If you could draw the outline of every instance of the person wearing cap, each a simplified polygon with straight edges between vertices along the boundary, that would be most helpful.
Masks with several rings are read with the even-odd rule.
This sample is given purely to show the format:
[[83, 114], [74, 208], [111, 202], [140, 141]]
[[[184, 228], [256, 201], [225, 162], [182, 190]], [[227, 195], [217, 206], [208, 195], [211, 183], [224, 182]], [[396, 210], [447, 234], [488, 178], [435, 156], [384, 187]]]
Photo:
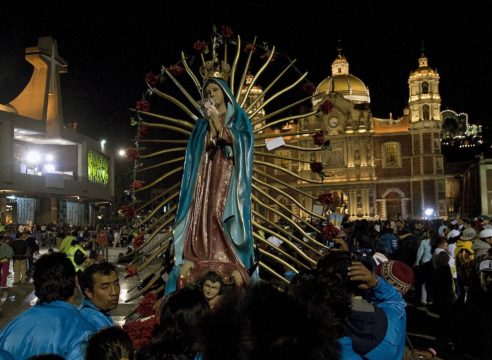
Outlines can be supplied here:
[[487, 254], [492, 245], [492, 228], [484, 228], [479, 234], [479, 239], [473, 244], [472, 248], [475, 254], [476, 261], [480, 261], [480, 257], [481, 258]]
[[464, 229], [462, 234], [456, 243], [456, 247], [454, 251], [455, 258], [462, 249], [466, 249], [472, 252], [473, 241], [475, 238], [477, 234], [474, 228], [469, 227]]
[[375, 274], [379, 276], [385, 280], [391, 285], [403, 296], [407, 294], [410, 289], [412, 284], [414, 280], [414, 273], [411, 267], [401, 261], [395, 260], [391, 260], [382, 263], [377, 266], [375, 270]]
[[454, 251], [456, 263], [457, 277], [457, 284], [456, 288], [458, 297], [466, 297], [473, 278], [474, 256], [474, 251], [472, 250], [473, 242], [477, 234], [475, 230], [471, 227], [466, 227], [463, 232], [459, 240], [457, 240], [455, 251]]

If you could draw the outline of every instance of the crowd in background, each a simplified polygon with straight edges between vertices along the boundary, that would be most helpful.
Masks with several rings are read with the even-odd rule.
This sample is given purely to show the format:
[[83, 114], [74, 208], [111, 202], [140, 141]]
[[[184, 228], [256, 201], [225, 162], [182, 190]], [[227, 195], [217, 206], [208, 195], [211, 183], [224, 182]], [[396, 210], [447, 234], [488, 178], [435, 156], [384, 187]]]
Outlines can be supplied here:
[[[315, 269], [291, 273], [277, 264], [268, 264], [291, 279], [289, 286], [271, 281], [238, 292], [212, 274], [199, 283], [190, 285], [162, 299], [152, 315], [152, 327], [146, 330], [146, 342], [137, 344], [128, 332], [108, 322], [106, 326], [87, 332], [76, 357], [64, 356], [58, 358], [75, 359], [151, 359], [372, 359], [430, 358], [437, 356], [447, 359], [486, 359], [492, 351], [492, 249], [492, 227], [486, 218], [446, 220], [343, 221], [335, 233], [323, 231], [327, 223], [316, 224], [321, 231], [318, 239], [332, 248], [321, 253]], [[99, 250], [104, 246], [130, 246], [140, 234], [138, 230], [123, 240], [124, 229], [93, 228], [59, 229], [52, 225], [1, 229], [0, 256], [2, 287], [6, 286], [4, 264], [13, 261], [14, 285], [25, 283], [32, 276], [36, 279], [36, 254], [42, 246], [64, 254], [80, 277], [92, 264], [101, 262]], [[423, 307], [439, 318], [435, 341], [424, 348], [413, 349], [406, 334], [408, 304]], [[82, 266], [76, 261], [78, 248], [84, 253], [85, 258]], [[0, 353], [0, 359], [9, 357]]]

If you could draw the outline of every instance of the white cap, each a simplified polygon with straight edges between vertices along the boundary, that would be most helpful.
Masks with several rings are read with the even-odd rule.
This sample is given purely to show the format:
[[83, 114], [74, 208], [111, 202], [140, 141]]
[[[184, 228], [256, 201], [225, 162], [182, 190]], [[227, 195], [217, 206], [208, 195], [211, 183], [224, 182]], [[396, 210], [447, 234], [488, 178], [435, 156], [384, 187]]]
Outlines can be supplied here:
[[451, 230], [447, 235], [447, 239], [449, 239], [457, 237], [461, 235], [459, 231], [455, 229]]
[[488, 259], [480, 262], [479, 268], [479, 272], [482, 271], [492, 271], [492, 260]]
[[485, 238], [492, 237], [492, 228], [486, 228], [480, 232], [479, 237], [481, 238]]
[[376, 266], [384, 262], [389, 261], [389, 259], [383, 254], [379, 252], [375, 252], [372, 256], [372, 257], [376, 264]]

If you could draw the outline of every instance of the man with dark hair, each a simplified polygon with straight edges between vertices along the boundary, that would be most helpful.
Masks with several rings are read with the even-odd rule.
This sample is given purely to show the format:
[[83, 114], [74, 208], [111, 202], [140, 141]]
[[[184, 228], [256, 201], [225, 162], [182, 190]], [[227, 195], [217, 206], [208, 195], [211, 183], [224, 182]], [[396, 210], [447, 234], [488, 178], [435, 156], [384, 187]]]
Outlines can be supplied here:
[[76, 287], [75, 270], [72, 264], [65, 254], [59, 253], [45, 254], [34, 263], [33, 276], [35, 291], [38, 301], [36, 305], [22, 313], [7, 325], [0, 333], [0, 348], [9, 352], [17, 359], [26, 359], [32, 356], [47, 353], [60, 355], [69, 360], [79, 360], [83, 359], [85, 345], [88, 338], [94, 329], [86, 320], [81, 317], [73, 304], [76, 297]]
[[79, 279], [80, 289], [84, 295], [84, 299], [79, 309], [80, 315], [93, 325], [98, 330], [105, 327], [115, 326], [111, 316], [111, 311], [115, 309], [118, 305], [120, 292], [119, 278], [114, 265], [108, 262], [102, 262], [93, 264], [86, 268], [82, 273]]
[[290, 284], [288, 292], [298, 300], [307, 305], [310, 311], [321, 313], [318, 319], [326, 324], [333, 329], [333, 334], [341, 348], [340, 359], [345, 360], [363, 359], [354, 352], [351, 339], [347, 335], [347, 323], [351, 313], [351, 293], [336, 274], [322, 272], [315, 270], [304, 270], [295, 275]]

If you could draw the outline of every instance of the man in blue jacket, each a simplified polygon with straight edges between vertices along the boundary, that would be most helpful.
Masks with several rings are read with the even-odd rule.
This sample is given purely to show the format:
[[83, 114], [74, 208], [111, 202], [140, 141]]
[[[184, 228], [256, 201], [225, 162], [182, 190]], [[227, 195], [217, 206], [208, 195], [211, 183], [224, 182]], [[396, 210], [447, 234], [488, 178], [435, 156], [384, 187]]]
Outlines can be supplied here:
[[341, 251], [331, 253], [321, 258], [317, 265], [318, 271], [330, 273], [337, 275], [346, 288], [352, 293], [352, 308], [348, 323], [348, 335], [351, 339], [353, 349], [365, 359], [384, 360], [402, 359], [405, 343], [406, 323], [405, 302], [399, 292], [382, 278], [374, 274], [348, 252]]
[[36, 305], [25, 311], [9, 323], [0, 333], [0, 348], [5, 350], [12, 354], [15, 359], [27, 359], [33, 356], [43, 354], [54, 354], [62, 356], [67, 360], [83, 360], [85, 348], [88, 338], [94, 329], [85, 319], [81, 317], [73, 304], [77, 295], [75, 270], [70, 260], [62, 253], [45, 254], [35, 262], [33, 276], [35, 291], [38, 301]]
[[84, 299], [79, 309], [80, 315], [86, 319], [90, 323], [98, 330], [106, 327], [115, 326], [111, 316], [111, 311], [117, 307], [119, 302], [120, 289], [119, 278], [114, 265], [108, 262], [103, 262], [91, 265], [85, 269], [79, 279], [80, 288], [84, 295]]

